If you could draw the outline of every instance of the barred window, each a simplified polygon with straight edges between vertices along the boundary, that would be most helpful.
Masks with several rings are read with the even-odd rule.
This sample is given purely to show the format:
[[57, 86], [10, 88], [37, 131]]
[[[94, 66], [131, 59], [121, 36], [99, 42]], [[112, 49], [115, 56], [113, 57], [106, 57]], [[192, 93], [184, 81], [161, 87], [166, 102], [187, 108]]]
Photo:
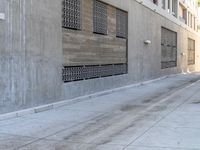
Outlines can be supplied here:
[[188, 65], [194, 65], [195, 63], [195, 41], [189, 38], [188, 41]]
[[95, 0], [94, 3], [94, 13], [93, 11], [94, 19], [93, 23], [94, 29], [94, 33], [97, 33], [106, 35], [107, 33], [107, 5], [97, 0]]
[[158, 0], [153, 0], [153, 3], [157, 5], [158, 4]]
[[127, 26], [128, 18], [127, 13], [124, 11], [117, 9], [116, 12], [116, 36], [119, 37], [123, 38], [127, 38], [127, 30], [128, 24]]
[[161, 67], [162, 69], [176, 67], [177, 65], [177, 33], [168, 29], [162, 27], [161, 38]]
[[63, 0], [63, 9], [62, 13], [63, 11], [62, 18], [62, 26], [65, 28], [75, 29], [79, 29], [81, 28], [80, 21], [80, 0]]

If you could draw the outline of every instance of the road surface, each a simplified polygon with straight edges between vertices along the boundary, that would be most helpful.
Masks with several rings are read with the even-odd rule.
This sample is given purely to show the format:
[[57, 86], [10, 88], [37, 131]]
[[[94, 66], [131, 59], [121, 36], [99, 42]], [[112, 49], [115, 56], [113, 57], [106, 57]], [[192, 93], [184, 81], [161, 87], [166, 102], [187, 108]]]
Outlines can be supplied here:
[[200, 150], [200, 74], [194, 73], [195, 74], [179, 75], [173, 76], [146, 84], [142, 84], [138, 86], [127, 88], [108, 94], [74, 103], [51, 110], [39, 113], [27, 115], [22, 117], [9, 119], [0, 121], [0, 150]]

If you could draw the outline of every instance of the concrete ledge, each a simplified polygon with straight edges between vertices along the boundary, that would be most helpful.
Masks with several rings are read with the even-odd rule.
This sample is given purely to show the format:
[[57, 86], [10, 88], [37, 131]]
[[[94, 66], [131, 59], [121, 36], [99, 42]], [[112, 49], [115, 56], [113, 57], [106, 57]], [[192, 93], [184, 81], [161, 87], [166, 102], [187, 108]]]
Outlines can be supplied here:
[[179, 75], [180, 74], [171, 74], [173, 75], [169, 75], [165, 76], [155, 79], [142, 82], [129, 85], [122, 87], [117, 88], [109, 90], [96, 93], [89, 95], [84, 96], [72, 99], [62, 101], [45, 105], [44, 105], [37, 107], [26, 109], [14, 112], [4, 114], [0, 115], [0, 121], [4, 120], [8, 120], [8, 119], [20, 117], [25, 116], [31, 114], [38, 113], [54, 109], [60, 107], [68, 105], [75, 103], [81, 102], [82, 101], [87, 100], [101, 96], [111, 94], [111, 93], [126, 89], [135, 87], [152, 83], [153, 82], [165, 79], [171, 77]]

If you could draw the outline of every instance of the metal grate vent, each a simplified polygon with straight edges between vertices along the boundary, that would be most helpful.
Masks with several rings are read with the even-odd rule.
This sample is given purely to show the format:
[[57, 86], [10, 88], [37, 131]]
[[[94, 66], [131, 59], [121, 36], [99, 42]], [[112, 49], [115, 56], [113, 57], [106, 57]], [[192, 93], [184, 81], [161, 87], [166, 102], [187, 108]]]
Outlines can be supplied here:
[[127, 30], [128, 24], [127, 26], [128, 18], [127, 13], [124, 11], [117, 9], [116, 12], [116, 36], [119, 37], [123, 38], [127, 38]]
[[177, 33], [168, 29], [162, 27], [161, 44], [161, 67], [162, 69], [176, 67], [177, 65]]
[[98, 1], [99, 0], [95, 0], [94, 3], [94, 13], [93, 11], [94, 15], [93, 13], [94, 19], [93, 23], [94, 29], [94, 33], [105, 34], [107, 34], [107, 5], [103, 3]]
[[79, 66], [65, 66], [62, 71], [62, 78], [64, 82], [69, 82], [81, 80], [85, 80], [89, 79], [105, 77], [110, 76], [120, 75], [128, 73], [127, 72], [127, 64], [109, 64], [107, 65], [97, 65]]
[[62, 17], [63, 21], [62, 22], [62, 26], [65, 28], [75, 29], [79, 29], [81, 28], [80, 25], [80, 0], [63, 0], [63, 13]]

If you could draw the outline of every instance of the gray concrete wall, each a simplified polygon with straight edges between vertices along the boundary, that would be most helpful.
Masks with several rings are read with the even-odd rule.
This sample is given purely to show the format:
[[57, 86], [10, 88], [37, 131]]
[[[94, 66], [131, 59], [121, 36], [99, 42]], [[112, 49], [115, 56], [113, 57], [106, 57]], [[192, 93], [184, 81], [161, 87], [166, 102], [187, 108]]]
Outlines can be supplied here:
[[[5, 20], [0, 20], [0, 51], [1, 55], [0, 66], [0, 113], [4, 113], [17, 110], [40, 105], [46, 103], [50, 103], [54, 101], [61, 100], [62, 83], [61, 78], [62, 54], [62, 41], [61, 18], [61, 3], [53, 0], [49, 1], [39, 0], [35, 1], [29, 0], [0, 0], [0, 12], [5, 13]], [[51, 11], [56, 10], [58, 11]]]
[[[154, 79], [169, 74], [178, 73], [189, 70], [199, 70], [199, 40], [196, 34], [185, 29], [162, 16], [145, 7], [133, 0], [105, 0], [103, 1], [129, 12], [128, 61], [128, 65], [129, 73], [125, 75], [67, 83], [62, 83], [61, 68], [64, 61], [62, 46], [61, 10], [61, 0], [0, 0], [0, 13], [3, 12], [6, 16], [5, 20], [0, 20], [0, 88], [0, 114], [54, 102], [55, 102], [93, 93], [118, 87], [146, 80]], [[169, 69], [161, 70], [161, 26], [177, 32], [178, 36], [178, 67]], [[196, 54], [197, 60], [195, 66], [187, 66], [187, 42], [188, 37], [192, 38], [196, 40]], [[143, 41], [148, 39], [152, 41], [152, 45], [144, 45]], [[185, 53], [186, 55], [182, 56], [181, 53]]]

